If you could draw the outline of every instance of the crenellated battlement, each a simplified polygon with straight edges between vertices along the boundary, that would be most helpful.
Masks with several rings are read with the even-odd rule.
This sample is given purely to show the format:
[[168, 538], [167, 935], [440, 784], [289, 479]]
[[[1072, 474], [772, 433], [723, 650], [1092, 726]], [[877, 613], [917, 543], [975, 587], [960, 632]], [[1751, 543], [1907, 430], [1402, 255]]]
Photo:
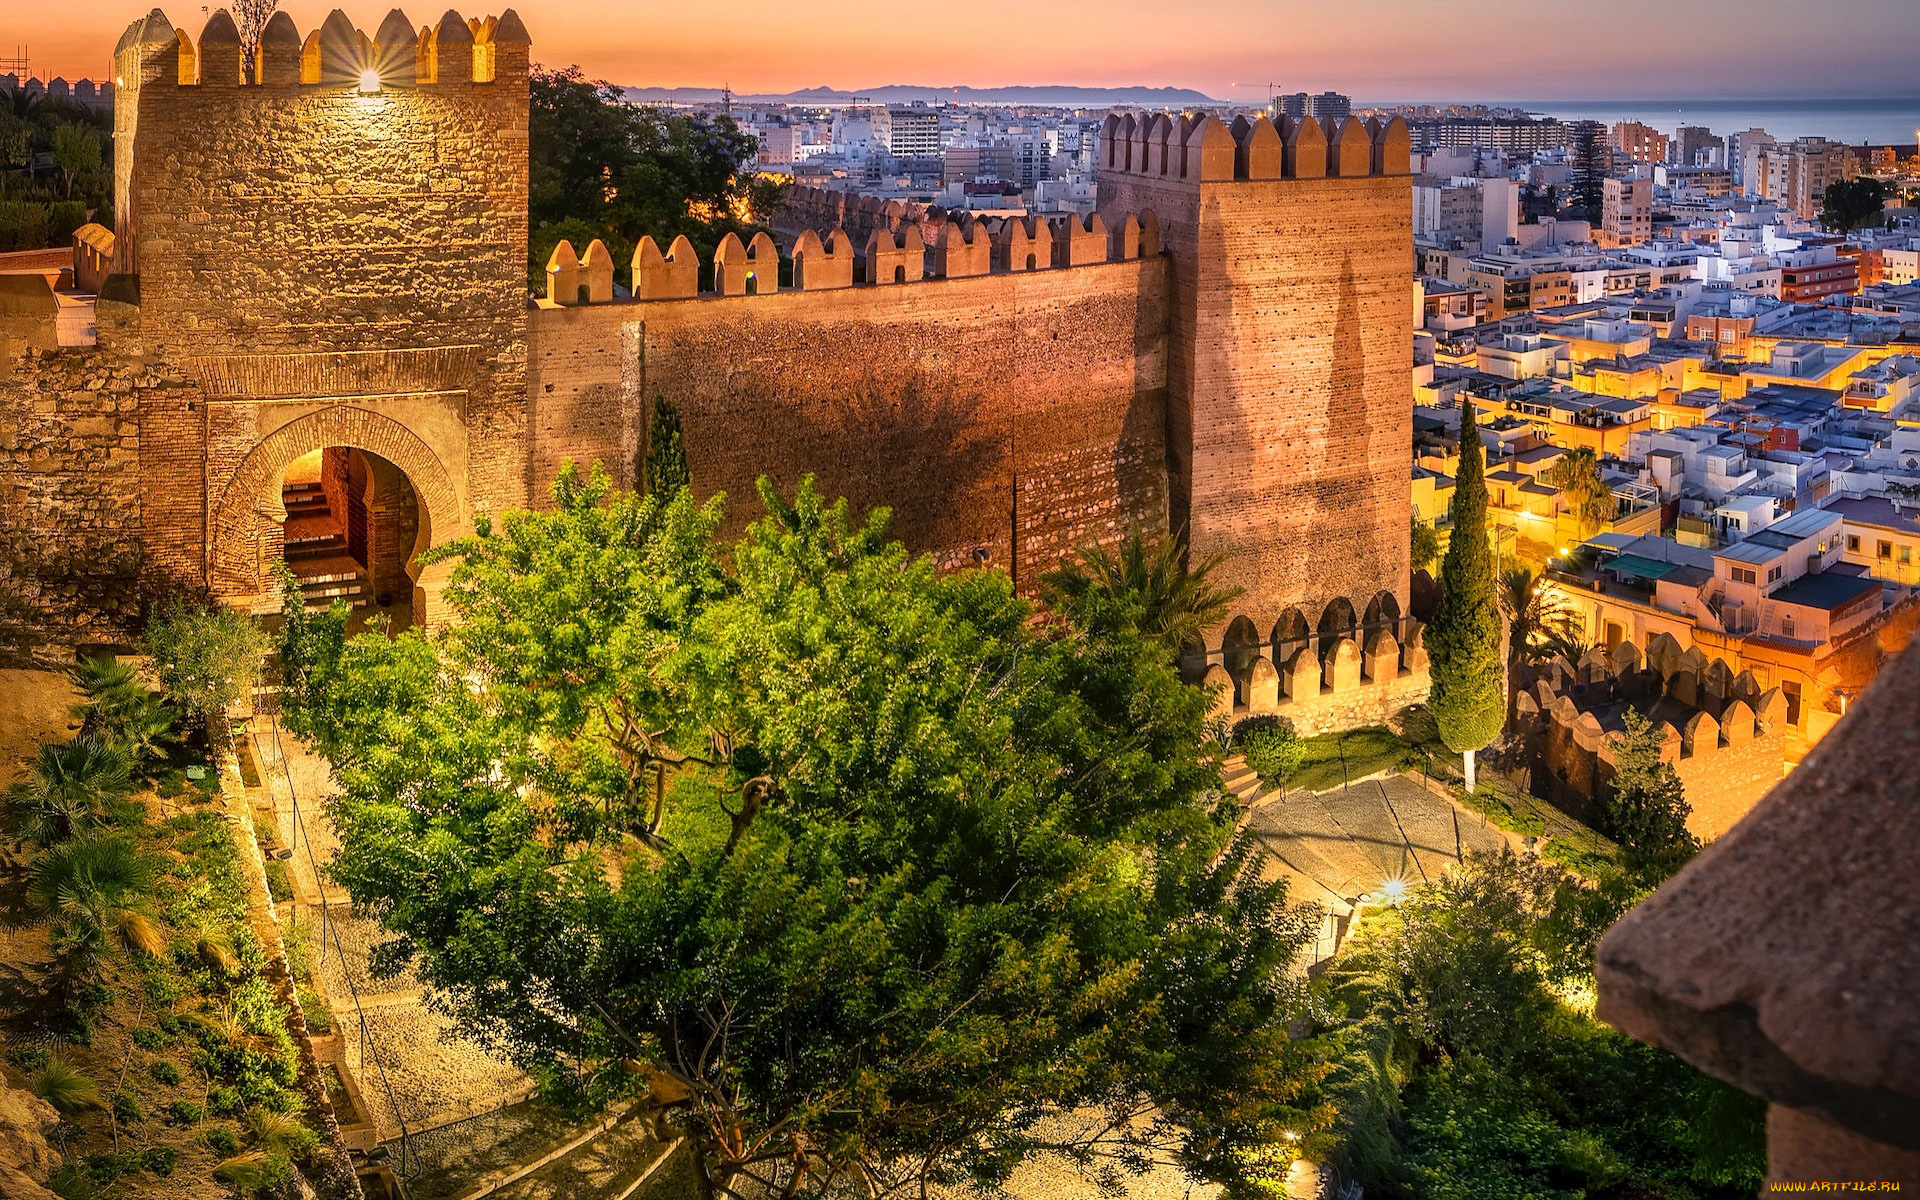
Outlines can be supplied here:
[[116, 74], [121, 88], [332, 88], [370, 93], [390, 88], [506, 83], [525, 84], [530, 68], [530, 37], [513, 9], [496, 16], [466, 18], [450, 9], [435, 24], [416, 28], [401, 9], [391, 9], [372, 37], [355, 27], [340, 9], [333, 10], [320, 27], [303, 36], [286, 12], [276, 12], [263, 29], [251, 72], [243, 70], [243, 49], [238, 27], [226, 9], [218, 9], [208, 18], [197, 41], [157, 9], [128, 27], [115, 48]]
[[1411, 174], [1411, 138], [1404, 120], [1397, 117], [1385, 122], [1350, 117], [1343, 120], [1281, 117], [1277, 123], [1265, 117], [1237, 117], [1230, 126], [1211, 114], [1139, 114], [1115, 112], [1108, 115], [1101, 136], [1101, 170], [1191, 183], [1398, 176]]
[[908, 284], [938, 280], [1072, 268], [1135, 260], [1161, 254], [1159, 220], [1151, 209], [1128, 215], [1111, 230], [1102, 215], [1053, 217], [936, 219], [924, 212], [875, 227], [861, 246], [845, 227], [802, 231], [790, 242], [791, 284], [779, 284], [781, 254], [772, 237], [762, 230], [745, 245], [731, 232], [719, 243], [711, 261], [711, 290], [700, 290], [701, 266], [691, 242], [681, 235], [664, 254], [651, 236], [642, 237], [630, 261], [628, 295], [616, 294], [614, 259], [601, 239], [594, 239], [582, 253], [563, 239], [548, 259], [542, 307], [568, 307], [619, 302], [771, 295], [784, 291], [815, 291]]
[[1543, 775], [1547, 790], [1569, 803], [1584, 803], [1599, 795], [1612, 777], [1624, 732], [1623, 715], [1630, 709], [1644, 715], [1662, 737], [1661, 757], [1679, 772], [1695, 812], [1690, 825], [1700, 837], [1713, 837], [1735, 822], [1781, 776], [1788, 702], [1780, 687], [1763, 688], [1750, 669], [1736, 672], [1724, 659], [1709, 659], [1697, 648], [1683, 649], [1669, 633], [1653, 635], [1645, 651], [1626, 641], [1610, 652], [1590, 648], [1576, 664], [1561, 656], [1523, 672], [1515, 682], [1515, 727]]

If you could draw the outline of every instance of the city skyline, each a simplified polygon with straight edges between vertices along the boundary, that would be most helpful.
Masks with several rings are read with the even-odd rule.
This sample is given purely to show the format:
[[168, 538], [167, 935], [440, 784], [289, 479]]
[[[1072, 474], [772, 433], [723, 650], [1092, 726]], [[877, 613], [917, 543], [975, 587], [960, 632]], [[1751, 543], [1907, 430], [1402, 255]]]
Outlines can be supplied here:
[[[1008, 21], [988, 20], [941, 23], [945, 52], [928, 62], [901, 59], [899, 29], [884, 23], [808, 23], [796, 34], [759, 38], [745, 31], [783, 25], [784, 10], [766, 0], [745, 0], [734, 8], [736, 37], [715, 37], [703, 9], [666, 10], [627, 22], [588, 0], [529, 0], [517, 6], [534, 37], [536, 60], [550, 66], [578, 65], [589, 76], [633, 87], [699, 88], [729, 85], [737, 92], [778, 94], [825, 86], [843, 90], [901, 84], [936, 86], [1187, 87], [1224, 102], [1259, 103], [1269, 91], [1338, 90], [1370, 103], [1607, 101], [1642, 95], [1695, 100], [1866, 98], [1885, 93], [1890, 103], [1914, 99], [1910, 64], [1920, 49], [1920, 23], [1909, 0], [1838, 0], [1815, 7], [1763, 0], [1707, 0], [1676, 12], [1649, 0], [1548, 17], [1520, 0], [1486, 0], [1445, 9], [1411, 0], [1373, 0], [1360, 20], [1343, 11], [1287, 11], [1275, 3], [1249, 6], [1202, 0], [1185, 8], [1185, 36], [1169, 36], [1164, 8], [1126, 0], [1106, 6], [1068, 53], [1051, 37], [1026, 43], [1007, 37]], [[103, 78], [113, 42], [139, 9], [104, 7], [81, 14], [51, 8], [21, 12], [0, 31], [0, 49], [25, 48], [39, 77]], [[1434, 47], [1477, 27], [1502, 31], [1484, 56], [1469, 49], [1438, 55]], [[321, 0], [282, 4], [302, 29], [316, 27], [334, 5]], [[347, 13], [364, 30], [376, 27], [385, 9], [355, 5]], [[1874, 37], [1844, 40], [1821, 36], [1837, 26], [1874, 30]], [[202, 15], [191, 8], [168, 13], [195, 34]], [[434, 15], [408, 11], [418, 25]]]

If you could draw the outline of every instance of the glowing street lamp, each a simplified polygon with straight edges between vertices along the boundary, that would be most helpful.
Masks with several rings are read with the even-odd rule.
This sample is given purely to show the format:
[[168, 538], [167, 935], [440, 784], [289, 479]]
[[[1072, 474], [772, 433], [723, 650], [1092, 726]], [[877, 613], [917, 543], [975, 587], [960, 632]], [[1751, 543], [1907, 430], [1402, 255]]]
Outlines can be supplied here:
[[1386, 880], [1382, 887], [1382, 893], [1389, 904], [1396, 905], [1404, 898], [1407, 889], [1404, 881], [1398, 878]]
[[378, 71], [370, 68], [361, 72], [359, 78], [359, 92], [363, 94], [378, 93], [381, 89], [381, 83]]

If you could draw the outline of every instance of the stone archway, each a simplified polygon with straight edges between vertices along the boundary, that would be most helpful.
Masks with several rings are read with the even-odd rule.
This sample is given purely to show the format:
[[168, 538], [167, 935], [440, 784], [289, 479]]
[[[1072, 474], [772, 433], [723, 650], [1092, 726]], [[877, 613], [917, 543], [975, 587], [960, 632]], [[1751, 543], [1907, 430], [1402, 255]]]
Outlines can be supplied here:
[[[208, 580], [215, 594], [226, 600], [252, 602], [272, 588], [264, 573], [271, 559], [279, 557], [278, 530], [286, 515], [278, 484], [291, 463], [308, 454], [335, 446], [357, 449], [386, 460], [406, 475], [426, 516], [433, 546], [454, 540], [471, 532], [471, 523], [459, 491], [439, 457], [426, 442], [397, 421], [366, 409], [342, 405], [303, 415], [264, 437], [248, 454], [222, 493], [213, 515], [208, 543]], [[432, 596], [416, 615], [423, 622], [432, 617]]]

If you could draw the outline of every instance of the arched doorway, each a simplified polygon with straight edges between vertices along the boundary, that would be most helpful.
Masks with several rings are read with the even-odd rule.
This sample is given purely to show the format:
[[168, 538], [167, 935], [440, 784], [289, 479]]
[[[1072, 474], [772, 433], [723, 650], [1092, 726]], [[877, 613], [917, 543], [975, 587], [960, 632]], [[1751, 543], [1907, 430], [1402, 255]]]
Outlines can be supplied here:
[[[341, 405], [308, 413], [268, 433], [243, 459], [215, 505], [208, 547], [208, 580], [218, 597], [265, 613], [279, 610], [275, 577], [281, 560], [294, 561], [296, 574], [349, 574], [347, 562], [359, 564], [368, 576], [365, 594], [372, 608], [384, 592], [394, 606], [402, 599], [402, 574], [412, 583], [410, 618], [416, 625], [437, 621], [438, 590], [447, 569], [444, 565], [420, 571], [418, 551], [465, 536], [472, 528], [459, 490], [431, 446], [398, 421], [367, 409]], [[316, 489], [296, 487], [295, 560], [287, 553], [288, 485], [319, 483], [328, 468], [340, 474], [343, 488], [328, 499], [323, 520], [313, 500], [299, 499]], [[354, 528], [354, 505], [368, 503], [366, 530]], [[414, 528], [411, 544], [405, 538], [403, 516], [410, 495]], [[321, 571], [313, 564], [338, 557], [337, 571]], [[392, 563], [396, 555], [405, 568], [397, 574]], [[356, 460], [359, 500], [355, 501]]]
[[343, 600], [358, 616], [384, 613], [396, 631], [413, 623], [413, 598], [418, 572], [417, 553], [432, 543], [431, 519], [403, 470], [383, 457], [353, 447], [335, 446], [309, 452], [290, 463], [281, 481], [281, 501], [286, 513], [281, 540], [283, 557], [297, 579], [307, 607], [317, 610]]

